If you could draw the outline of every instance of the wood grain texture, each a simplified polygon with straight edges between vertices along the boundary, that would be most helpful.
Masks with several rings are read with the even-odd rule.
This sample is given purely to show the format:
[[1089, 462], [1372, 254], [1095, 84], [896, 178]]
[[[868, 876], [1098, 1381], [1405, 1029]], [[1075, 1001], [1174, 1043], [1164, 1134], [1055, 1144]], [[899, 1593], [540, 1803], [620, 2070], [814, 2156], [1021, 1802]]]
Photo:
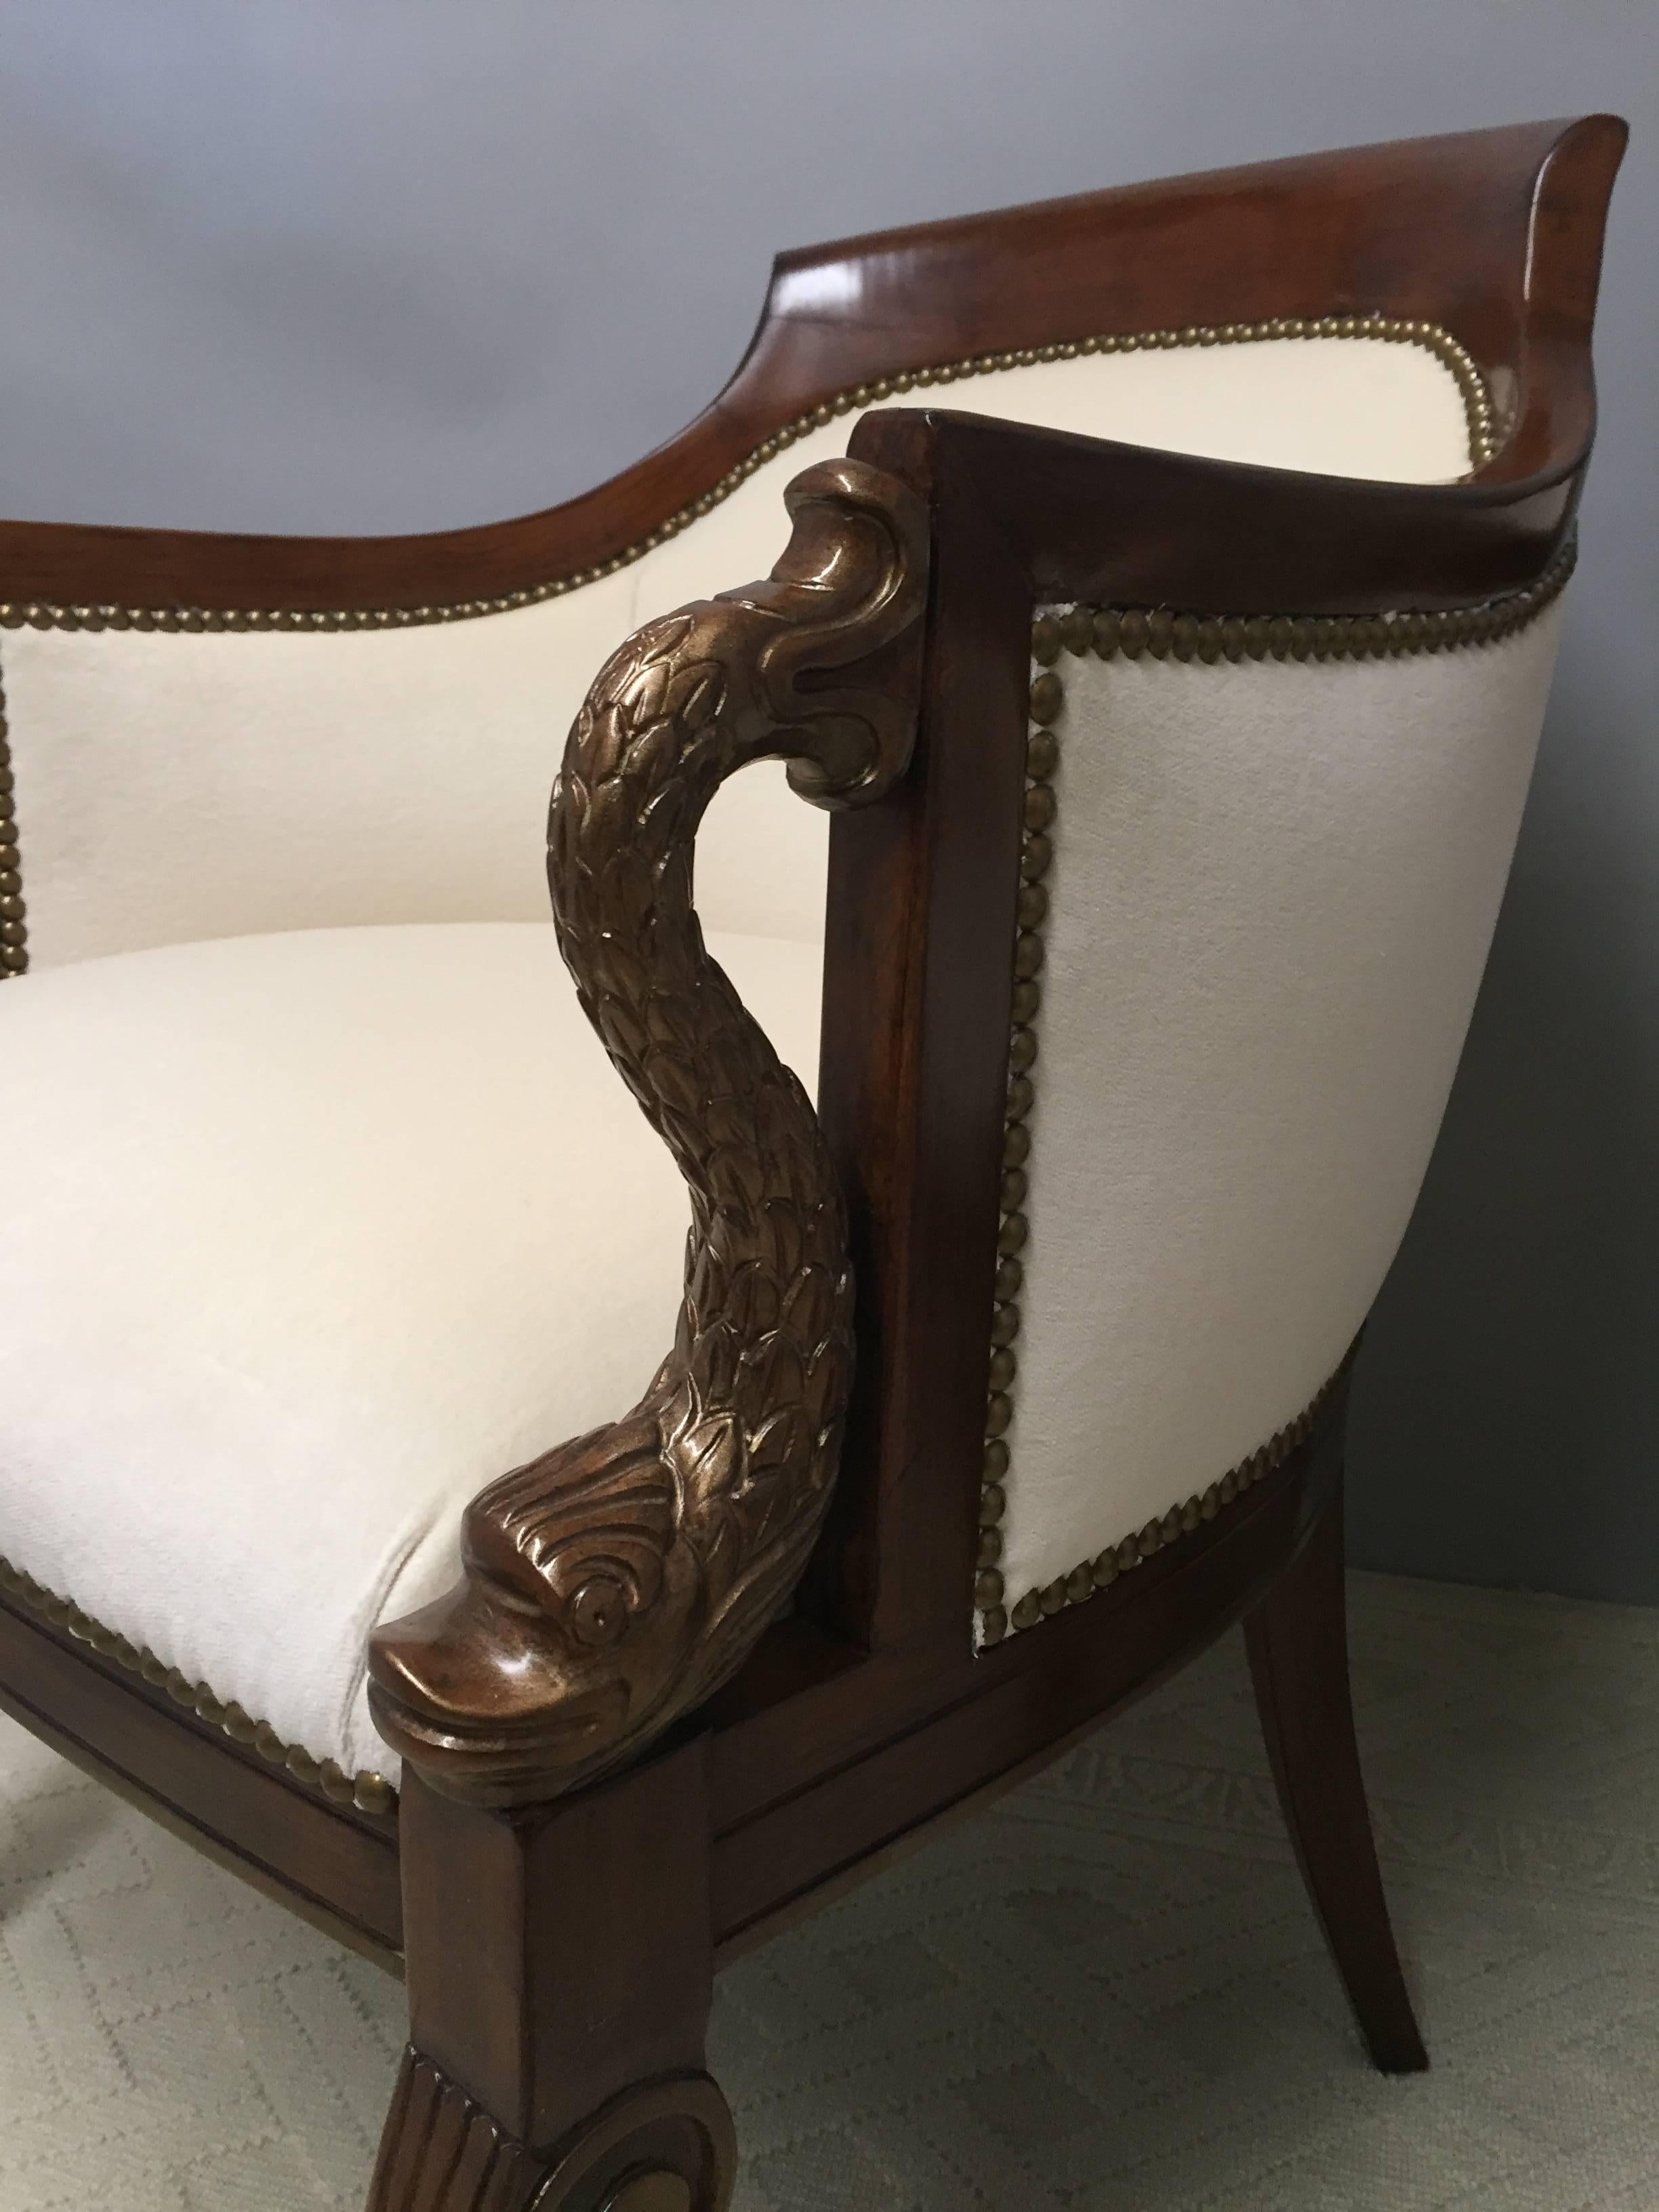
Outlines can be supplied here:
[[[465, 1804], [407, 1778], [402, 1820], [411, 2045], [383, 2143], [373, 2212], [426, 2212], [422, 2166], [460, 2167], [469, 2148], [510, 2212], [532, 2177], [546, 2190], [538, 2204], [592, 2212], [611, 2191], [653, 2177], [681, 2183], [688, 2212], [718, 2212], [732, 2186], [733, 2155], [729, 2114], [702, 2066], [714, 1967], [709, 1875], [708, 1738], [698, 1734], [636, 1766], [620, 1780], [548, 1805], [506, 1812]], [[438, 2195], [431, 2212], [460, 2212], [468, 2197]]]
[[[1054, 344], [1093, 332], [1369, 310], [1442, 322], [1475, 355], [1504, 416], [1506, 441], [1473, 481], [1443, 487], [1355, 483], [1154, 453], [922, 407], [865, 416], [852, 455], [907, 487], [927, 512], [933, 556], [912, 771], [885, 805], [836, 820], [831, 842], [820, 1108], [860, 1277], [856, 1380], [838, 1494], [793, 1617], [772, 1626], [734, 1677], [651, 1756], [570, 1798], [504, 1813], [449, 1799], [411, 1778], [399, 1825], [410, 1985], [424, 2112], [462, 2137], [458, 2096], [544, 2162], [665, 2075], [692, 2100], [715, 1946], [732, 1953], [1014, 1779], [1168, 1674], [1252, 1607], [1269, 1736], [1308, 1877], [1385, 2063], [1411, 2055], [1366, 1882], [1332, 1876], [1364, 1823], [1333, 1602], [1341, 1393], [1299, 1449], [1223, 1518], [1183, 1534], [1092, 1601], [974, 1658], [968, 1637], [994, 1252], [1032, 608], [1049, 600], [1177, 605], [1200, 612], [1338, 614], [1457, 605], [1526, 586], [1547, 570], [1571, 527], [1594, 422], [1589, 344], [1604, 215], [1624, 126], [1598, 117], [1310, 158], [999, 213], [785, 257], [754, 344], [728, 389], [684, 436], [582, 500], [513, 522], [413, 540], [301, 540], [0, 525], [0, 592], [9, 600], [313, 608], [410, 605], [507, 591], [616, 557], [800, 412], [860, 382], [975, 353]], [[387, 1938], [386, 1847], [270, 1796], [284, 1785], [0, 1609], [0, 1674], [9, 1700], [276, 1880]], [[719, 2200], [720, 2153], [687, 2105], [623, 2135], [641, 2183], [655, 2171]], [[894, 662], [876, 680], [908, 698], [917, 674]]]
[[1573, 464], [1594, 417], [1587, 341], [1599, 273], [1601, 221], [1626, 132], [1617, 118], [1598, 116], [1346, 150], [1141, 185], [859, 238], [780, 256], [751, 345], [726, 389], [685, 431], [619, 476], [559, 507], [476, 528], [381, 539], [166, 532], [17, 521], [0, 524], [0, 601], [210, 608], [410, 606], [505, 593], [604, 565], [702, 495], [783, 426], [848, 390], [947, 362], [1115, 332], [1369, 310], [1443, 323], [1471, 351], [1507, 403], [1512, 433], [1482, 477], [1504, 483]]
[[982, 1201], [995, 1193], [1001, 1146], [1026, 719], [1030, 589], [1006, 542], [940, 447], [938, 427], [909, 416], [871, 417], [861, 441], [933, 501], [935, 556], [916, 756], [903, 793], [878, 817], [832, 825], [819, 1093], [823, 1127], [849, 1202], [860, 1292], [855, 1420], [833, 1532], [805, 1600], [815, 1620], [872, 1648], [960, 1635], [971, 1579], [996, 1222]]
[[1377, 1863], [1354, 1728], [1348, 1664], [1343, 1510], [1339, 1492], [1283, 1573], [1245, 1618], [1245, 1632], [1255, 1697], [1277, 1789], [1303, 1875], [1368, 2048], [1380, 2070], [1394, 2074], [1423, 2070], [1428, 2063], [1401, 1971]]
[[163, 1692], [95, 1655], [87, 1646], [0, 1597], [0, 1708], [53, 1743], [66, 1757], [262, 1888], [289, 1896], [337, 1936], [386, 1964], [395, 1964], [403, 1942], [396, 1821], [372, 1820], [323, 1800], [271, 1765], [180, 1711]]
[[539, 2154], [509, 2135], [438, 2067], [411, 2047], [405, 2051], [384, 2128], [367, 2212], [727, 2212], [736, 2170], [735, 2136], [725, 2100], [707, 2075], [682, 2075], [639, 2085], [592, 2116], [561, 2146]]
[[[802, 1696], [775, 1711], [793, 1724], [789, 1743], [773, 1739], [774, 1715], [714, 1715], [714, 1915], [717, 1942], [734, 1953], [792, 1921], [822, 1883], [841, 1884], [881, 1854], [923, 1836], [933, 1823], [986, 1802], [1062, 1753], [1079, 1734], [1137, 1699], [1209, 1644], [1269, 1589], [1309, 1528], [1328, 1507], [1339, 1474], [1340, 1407], [1334, 1403], [1306, 1443], [1252, 1492], [1242, 1510], [1181, 1537], [1097, 1597], [967, 1662], [939, 1644], [890, 1662], [818, 1699]], [[796, 1785], [789, 1795], [770, 1794], [786, 1777]]]
[[699, 1735], [643, 1762], [621, 1778], [544, 1807], [495, 1812], [459, 1802], [409, 1778], [401, 1817], [411, 2041], [520, 2140], [550, 2147], [636, 2079], [701, 2069], [713, 1974], [707, 1738]]
[[368, 2212], [526, 2212], [539, 2191], [548, 2168], [434, 2064], [411, 2048], [404, 2053], [386, 2123], [368, 2201]]

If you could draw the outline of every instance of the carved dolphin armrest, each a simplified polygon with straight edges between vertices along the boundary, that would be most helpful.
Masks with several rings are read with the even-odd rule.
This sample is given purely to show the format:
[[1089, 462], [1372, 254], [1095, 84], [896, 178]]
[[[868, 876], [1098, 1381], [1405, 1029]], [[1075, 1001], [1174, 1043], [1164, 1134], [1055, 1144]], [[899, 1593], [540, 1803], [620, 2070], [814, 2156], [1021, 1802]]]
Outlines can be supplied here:
[[622, 1078], [682, 1169], [692, 1200], [683, 1298], [674, 1346], [634, 1411], [504, 1475], [478, 1494], [464, 1520], [462, 1581], [433, 1606], [379, 1628], [370, 1644], [370, 1698], [377, 1726], [435, 1789], [492, 1807], [544, 1800], [615, 1767], [731, 1676], [790, 1594], [820, 1526], [836, 1474], [853, 1369], [853, 1288], [842, 1201], [812, 1105], [704, 946], [692, 899], [694, 837], [721, 781], [755, 759], [784, 756], [797, 793], [830, 809], [878, 800], [906, 771], [914, 740], [915, 653], [858, 668], [917, 627], [927, 582], [927, 512], [917, 495], [880, 470], [845, 459], [806, 469], [786, 494], [794, 534], [769, 580], [647, 623], [600, 671], [571, 731], [549, 812], [549, 872], [559, 944], [585, 1010]]

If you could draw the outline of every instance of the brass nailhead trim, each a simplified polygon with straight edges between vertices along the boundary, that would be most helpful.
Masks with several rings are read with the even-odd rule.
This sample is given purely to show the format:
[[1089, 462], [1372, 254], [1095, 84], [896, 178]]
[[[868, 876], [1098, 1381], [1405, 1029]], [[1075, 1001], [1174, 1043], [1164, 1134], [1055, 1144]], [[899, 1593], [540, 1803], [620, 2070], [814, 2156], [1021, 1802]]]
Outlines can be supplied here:
[[175, 631], [270, 630], [312, 633], [399, 629], [475, 618], [537, 604], [577, 589], [630, 565], [723, 502], [760, 466], [805, 434], [837, 417], [910, 391], [1015, 368], [1088, 356], [1288, 339], [1358, 338], [1421, 345], [1442, 362], [1458, 384], [1468, 427], [1472, 473], [1487, 465], [1500, 443], [1493, 404], [1480, 369], [1465, 348], [1443, 328], [1431, 322], [1368, 314], [1280, 319], [1109, 335], [975, 356], [879, 378], [844, 389], [769, 435], [712, 487], [615, 556], [566, 576], [506, 593], [452, 603], [394, 608], [315, 611], [264, 610], [137, 609], [33, 602], [0, 604], [0, 626]]
[[1053, 783], [1063, 754], [1055, 725], [1066, 702], [1060, 656], [1294, 660], [1374, 659], [1490, 643], [1516, 634], [1557, 598], [1573, 571], [1577, 542], [1570, 539], [1549, 569], [1525, 591], [1464, 609], [1346, 617], [1200, 616], [1164, 609], [1076, 607], [1034, 617], [1030, 652], [1038, 666], [1030, 685], [1019, 893], [1012, 958], [1014, 976], [1001, 1190], [980, 1516], [981, 1538], [974, 1591], [979, 1644], [988, 1646], [1096, 1593], [1176, 1536], [1210, 1519], [1267, 1473], [1301, 1440], [1333, 1385], [1328, 1382], [1310, 1407], [1219, 1482], [1041, 1590], [1030, 1590], [1010, 1606], [1000, 1564], [1011, 1455], [1005, 1437], [1013, 1420], [1024, 1251], [1030, 1232], [1024, 1205], [1033, 1146], [1028, 1120], [1036, 1093], [1030, 1072], [1036, 1063], [1048, 875], [1059, 804]]
[[240, 1744], [251, 1747], [270, 1763], [283, 1766], [293, 1778], [339, 1805], [352, 1804], [358, 1812], [384, 1818], [395, 1814], [398, 1800], [395, 1789], [380, 1773], [365, 1770], [349, 1777], [332, 1759], [319, 1760], [300, 1746], [285, 1744], [267, 1723], [253, 1721], [239, 1705], [219, 1700], [204, 1683], [193, 1683], [179, 1670], [170, 1667], [146, 1647], [136, 1646], [0, 1556], [0, 1588], [99, 1654], [167, 1693], [176, 1703]]
[[0, 979], [26, 972], [28, 963], [26, 908], [21, 894], [21, 863], [15, 816], [15, 781], [9, 745], [3, 690], [0, 688]]
[[1052, 781], [1060, 764], [1060, 744], [1051, 727], [1065, 704], [1060, 676], [1045, 668], [1031, 681], [1021, 856], [1021, 888], [1017, 902], [1009, 1065], [997, 1248], [1000, 1257], [994, 1285], [980, 1514], [981, 1538], [974, 1596], [981, 1644], [998, 1643], [1010, 1626], [1000, 1560], [1010, 1452], [1004, 1436], [1013, 1418], [1024, 1267], [1019, 1255], [1030, 1233], [1024, 1207], [1028, 1188], [1026, 1165], [1033, 1148], [1027, 1119], [1036, 1094], [1029, 1072], [1036, 1062], [1048, 894], [1043, 881], [1054, 858], [1048, 830], [1059, 811]]
[[1083, 1603], [1180, 1537], [1213, 1520], [1285, 1461], [1304, 1440], [1349, 1363], [1346, 1357], [1341, 1368], [1322, 1386], [1309, 1406], [1263, 1445], [1217, 1481], [1115, 1546], [1110, 1546], [1044, 1588], [1030, 1589], [1010, 1607], [997, 1607], [1001, 1624], [994, 1628], [990, 1613], [981, 1620], [981, 1641], [986, 1644], [1000, 1641], [1011, 1632], [1027, 1630], [1067, 1607]]

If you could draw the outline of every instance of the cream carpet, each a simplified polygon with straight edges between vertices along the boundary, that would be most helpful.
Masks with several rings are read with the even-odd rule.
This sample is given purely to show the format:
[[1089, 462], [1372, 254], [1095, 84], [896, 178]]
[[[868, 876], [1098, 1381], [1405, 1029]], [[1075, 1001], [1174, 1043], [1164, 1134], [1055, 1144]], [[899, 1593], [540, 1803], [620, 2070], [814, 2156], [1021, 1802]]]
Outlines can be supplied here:
[[[1354, 1638], [1361, 1724], [1385, 1867], [1435, 2070], [1404, 2082], [1375, 2077], [1362, 2057], [1296, 1877], [1267, 1778], [1237, 1638], [1012, 1799], [734, 1968], [720, 1983], [712, 2049], [747, 2152], [739, 2212], [1654, 2212], [1659, 2206], [1659, 1614], [1356, 1577]], [[95, 2206], [102, 2212], [359, 2212], [404, 2025], [398, 1988], [215, 1869], [0, 1723], [0, 2212]]]

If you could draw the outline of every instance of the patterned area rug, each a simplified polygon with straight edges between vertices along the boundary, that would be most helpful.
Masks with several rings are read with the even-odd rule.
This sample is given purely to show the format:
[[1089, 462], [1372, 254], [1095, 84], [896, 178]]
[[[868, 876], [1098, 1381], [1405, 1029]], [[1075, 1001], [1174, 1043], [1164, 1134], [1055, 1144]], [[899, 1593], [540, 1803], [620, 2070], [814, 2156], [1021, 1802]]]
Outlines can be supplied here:
[[[1036, 1782], [735, 1968], [720, 1984], [711, 2060], [733, 2102], [747, 2158], [737, 2212], [1652, 2212], [1659, 2203], [1659, 1614], [1357, 1577], [1353, 1632], [1363, 1741], [1396, 1920], [1436, 2067], [1416, 2080], [1384, 2081], [1364, 2061], [1294, 1871], [1267, 1778], [1237, 1637]], [[360, 2212], [403, 2028], [402, 1992], [0, 1724], [0, 2212], [96, 2204], [117, 2212]]]

